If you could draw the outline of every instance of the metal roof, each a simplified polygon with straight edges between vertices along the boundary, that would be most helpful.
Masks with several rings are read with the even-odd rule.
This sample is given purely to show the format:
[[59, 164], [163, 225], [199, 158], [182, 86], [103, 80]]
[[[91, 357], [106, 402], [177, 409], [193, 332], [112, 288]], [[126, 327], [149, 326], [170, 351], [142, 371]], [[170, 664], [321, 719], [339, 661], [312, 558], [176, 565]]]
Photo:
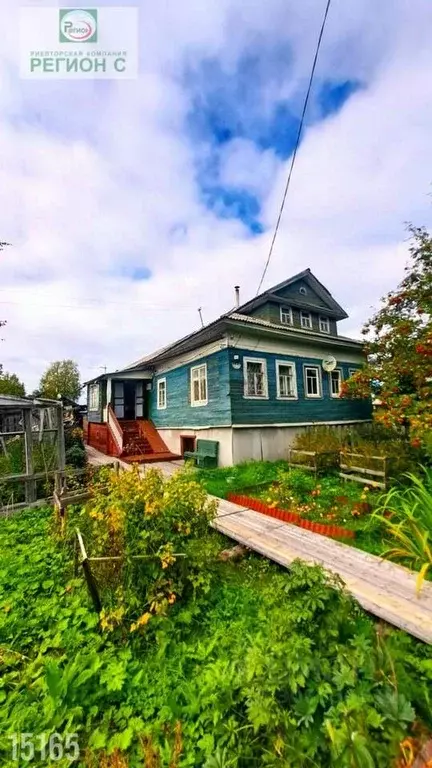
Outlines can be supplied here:
[[229, 319], [247, 323], [251, 325], [256, 325], [284, 331], [290, 334], [302, 336], [309, 338], [313, 337], [322, 341], [329, 341], [336, 343], [340, 341], [356, 345], [363, 346], [363, 342], [362, 341], [338, 335], [324, 334], [296, 327], [273, 323], [255, 316], [244, 315], [238, 312], [234, 312], [230, 314]]
[[18, 397], [10, 395], [4, 395], [0, 394], [0, 408], [11, 408], [18, 409], [33, 408], [38, 406], [45, 407], [55, 406], [60, 407], [62, 402], [43, 398], [34, 398]]

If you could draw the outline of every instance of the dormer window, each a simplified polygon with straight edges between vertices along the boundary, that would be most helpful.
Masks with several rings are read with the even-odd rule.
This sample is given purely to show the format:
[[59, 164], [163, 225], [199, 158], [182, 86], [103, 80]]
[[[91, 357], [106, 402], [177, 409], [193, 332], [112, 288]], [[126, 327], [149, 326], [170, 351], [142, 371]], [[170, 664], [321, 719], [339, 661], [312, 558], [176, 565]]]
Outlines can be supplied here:
[[280, 318], [281, 324], [292, 325], [293, 323], [292, 309], [289, 307], [280, 306]]
[[310, 313], [305, 311], [301, 311], [300, 314], [300, 323], [302, 328], [307, 329], [312, 329], [312, 318]]
[[329, 318], [320, 316], [319, 321], [319, 327], [321, 332], [324, 333], [330, 333], [330, 325]]
[[305, 287], [303, 286], [302, 285], [299, 289], [299, 293], [303, 295], [307, 295], [307, 291]]

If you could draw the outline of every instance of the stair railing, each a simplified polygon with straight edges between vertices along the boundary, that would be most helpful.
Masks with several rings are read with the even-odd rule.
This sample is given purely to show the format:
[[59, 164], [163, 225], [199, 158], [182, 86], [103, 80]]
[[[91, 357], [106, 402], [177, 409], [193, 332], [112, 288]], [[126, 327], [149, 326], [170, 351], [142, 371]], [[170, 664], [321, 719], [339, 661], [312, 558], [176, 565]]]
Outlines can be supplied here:
[[119, 456], [123, 451], [123, 432], [111, 404], [108, 404], [108, 427], [113, 438], [119, 451]]

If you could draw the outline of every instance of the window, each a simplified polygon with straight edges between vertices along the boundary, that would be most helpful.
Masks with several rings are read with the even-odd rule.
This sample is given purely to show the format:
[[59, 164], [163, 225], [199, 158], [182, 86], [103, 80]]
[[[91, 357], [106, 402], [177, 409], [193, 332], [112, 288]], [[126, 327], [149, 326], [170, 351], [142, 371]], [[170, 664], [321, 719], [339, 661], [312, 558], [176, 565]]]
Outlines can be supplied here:
[[341, 384], [341, 370], [335, 370], [330, 373], [330, 396], [335, 398], [340, 396]]
[[293, 399], [297, 398], [296, 372], [294, 363], [288, 362], [276, 361], [277, 394], [277, 399]]
[[348, 368], [348, 376], [350, 377], [354, 375], [359, 369]]
[[268, 396], [266, 360], [246, 358], [244, 360], [244, 396], [248, 398], [267, 398]]
[[302, 328], [307, 328], [311, 329], [312, 327], [312, 320], [311, 315], [309, 312], [301, 311], [300, 314], [300, 323]]
[[303, 286], [302, 285], [299, 289], [299, 293], [303, 295], [307, 295], [307, 289]]
[[92, 384], [89, 388], [89, 410], [95, 411], [99, 409], [99, 384]]
[[317, 366], [305, 366], [304, 370], [305, 388], [305, 393], [306, 397], [315, 398], [321, 397], [321, 386], [320, 371]]
[[196, 366], [191, 368], [191, 406], [201, 406], [206, 405], [208, 401], [207, 390], [207, 364], [202, 364], [204, 365]]
[[166, 394], [167, 396], [166, 385], [166, 379], [165, 378], [157, 380], [157, 409], [165, 409], [167, 404], [167, 399]]
[[281, 306], [280, 309], [280, 320], [282, 324], [286, 324], [291, 325], [293, 324], [293, 319], [292, 312], [291, 308]]
[[319, 320], [319, 327], [321, 332], [326, 333], [330, 333], [330, 326], [329, 319], [325, 317], [320, 317]]

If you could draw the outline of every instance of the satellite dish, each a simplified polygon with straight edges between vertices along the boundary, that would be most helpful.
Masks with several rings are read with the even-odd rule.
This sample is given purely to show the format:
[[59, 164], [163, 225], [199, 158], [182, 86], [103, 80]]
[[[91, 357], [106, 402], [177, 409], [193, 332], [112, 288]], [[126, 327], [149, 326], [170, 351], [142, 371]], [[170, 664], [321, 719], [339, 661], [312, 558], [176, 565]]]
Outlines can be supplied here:
[[324, 370], [324, 371], [329, 372], [333, 371], [336, 367], [337, 363], [336, 359], [332, 356], [329, 355], [324, 358], [322, 362], [322, 366]]

